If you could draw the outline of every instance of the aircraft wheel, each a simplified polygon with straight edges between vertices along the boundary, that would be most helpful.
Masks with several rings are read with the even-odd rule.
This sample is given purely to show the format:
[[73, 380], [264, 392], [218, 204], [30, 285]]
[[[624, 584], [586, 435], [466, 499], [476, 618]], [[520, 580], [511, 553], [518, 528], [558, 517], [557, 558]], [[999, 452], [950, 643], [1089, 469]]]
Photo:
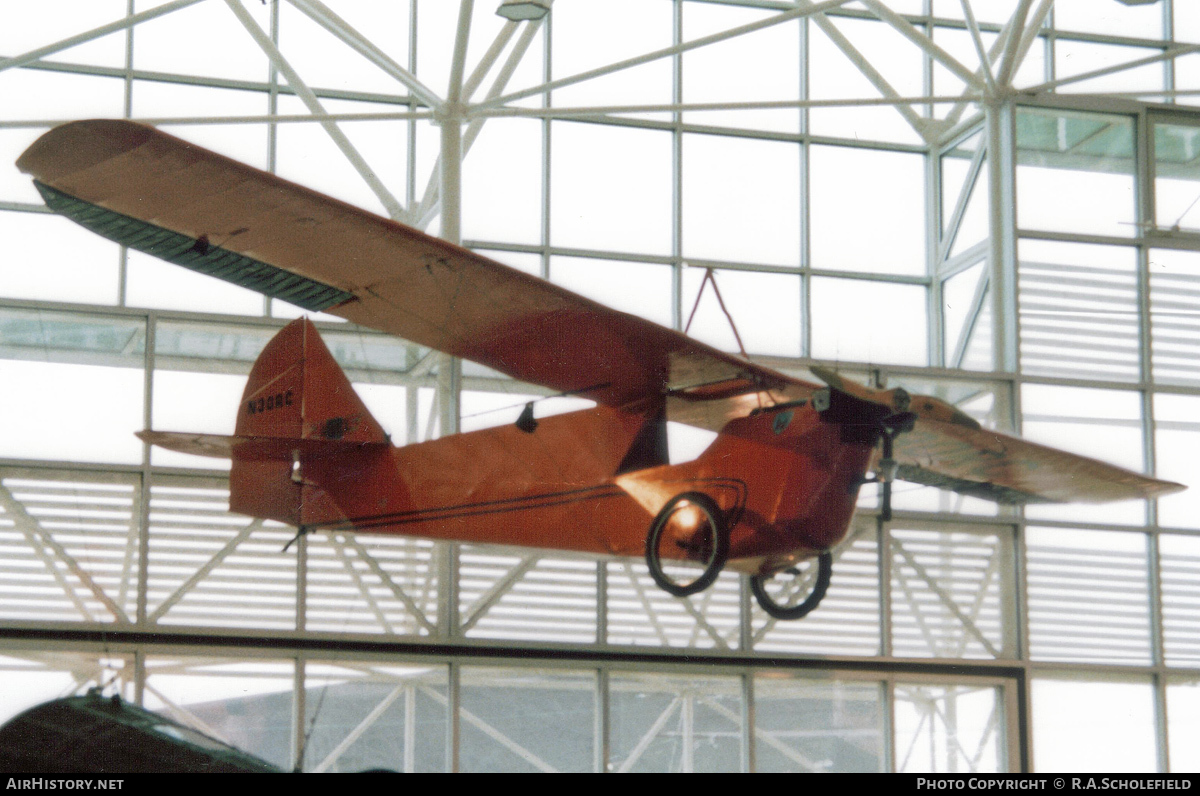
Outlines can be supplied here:
[[788, 620], [800, 619], [815, 609], [824, 597], [830, 583], [832, 568], [832, 555], [827, 551], [797, 568], [791, 568], [768, 576], [758, 575], [751, 578], [751, 589], [757, 601], [766, 613], [777, 619]]
[[660, 587], [672, 595], [682, 597], [702, 591], [714, 582], [726, 563], [729, 551], [729, 536], [723, 512], [712, 498], [700, 492], [686, 492], [671, 498], [657, 515], [651, 525], [646, 544], [646, 560], [651, 576]]

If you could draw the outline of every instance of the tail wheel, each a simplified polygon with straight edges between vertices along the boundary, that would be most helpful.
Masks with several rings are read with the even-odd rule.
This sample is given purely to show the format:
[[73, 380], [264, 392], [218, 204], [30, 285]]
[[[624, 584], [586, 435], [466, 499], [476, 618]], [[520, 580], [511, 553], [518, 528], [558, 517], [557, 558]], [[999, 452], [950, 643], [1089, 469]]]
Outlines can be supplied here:
[[671, 498], [652, 521], [646, 544], [646, 560], [651, 576], [660, 587], [672, 595], [682, 597], [702, 591], [715, 581], [727, 561], [729, 550], [729, 536], [724, 514], [713, 499], [700, 492], [686, 492]]
[[751, 580], [751, 589], [759, 604], [767, 614], [777, 619], [788, 620], [800, 619], [816, 608], [824, 597], [830, 583], [832, 568], [832, 554], [825, 552], [800, 567], [795, 567], [770, 575], [756, 575]]

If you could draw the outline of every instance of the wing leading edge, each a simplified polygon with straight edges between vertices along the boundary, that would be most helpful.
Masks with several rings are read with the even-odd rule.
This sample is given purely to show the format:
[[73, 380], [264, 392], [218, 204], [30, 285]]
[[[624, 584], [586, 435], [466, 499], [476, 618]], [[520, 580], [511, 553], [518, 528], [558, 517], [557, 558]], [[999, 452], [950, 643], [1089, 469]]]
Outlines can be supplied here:
[[106, 237], [167, 260], [285, 300], [309, 310], [326, 312], [487, 366], [518, 379], [565, 392], [579, 392], [606, 405], [621, 406], [659, 395], [674, 383], [673, 370], [685, 380], [702, 373], [707, 381], [742, 381], [741, 392], [795, 381], [650, 322], [619, 312], [457, 246], [195, 146], [150, 127], [119, 119], [67, 123], [44, 134], [19, 158], [18, 167], [33, 176], [49, 207]]
[[[670, 418], [715, 430], [758, 406], [808, 399], [820, 387], [707, 346], [679, 332], [615, 310], [467, 250], [211, 152], [147, 126], [124, 120], [91, 120], [64, 124], [45, 133], [18, 160], [19, 169], [32, 175], [49, 208], [118, 243], [315, 311], [326, 312], [487, 366], [515, 378], [617, 407], [666, 400]], [[897, 441], [899, 477], [1003, 502], [1115, 500], [1156, 496], [1184, 488], [1089, 459], [987, 431], [939, 399], [914, 395], [915, 428]], [[832, 386], [890, 405], [899, 393], [856, 387], [817, 373]]]

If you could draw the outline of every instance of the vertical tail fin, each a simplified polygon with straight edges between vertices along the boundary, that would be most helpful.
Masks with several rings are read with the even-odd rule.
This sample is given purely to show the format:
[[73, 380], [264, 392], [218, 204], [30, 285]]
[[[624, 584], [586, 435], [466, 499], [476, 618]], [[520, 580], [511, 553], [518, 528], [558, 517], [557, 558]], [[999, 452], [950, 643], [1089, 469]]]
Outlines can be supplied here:
[[292, 439], [320, 439], [353, 442], [384, 442], [388, 437], [366, 408], [310, 321], [302, 317], [283, 328], [265, 347], [252, 369], [240, 406], [235, 433], [242, 436], [261, 436]]
[[251, 372], [238, 410], [236, 437], [279, 441], [276, 451], [290, 451], [290, 458], [241, 454], [235, 446], [230, 479], [230, 507], [234, 512], [300, 525], [336, 522], [346, 517], [326, 491], [302, 476], [301, 461], [311, 456], [317, 442], [341, 442], [348, 456], [371, 443], [387, 443], [388, 437], [364, 405], [309, 320], [301, 318], [284, 327], [264, 348]]

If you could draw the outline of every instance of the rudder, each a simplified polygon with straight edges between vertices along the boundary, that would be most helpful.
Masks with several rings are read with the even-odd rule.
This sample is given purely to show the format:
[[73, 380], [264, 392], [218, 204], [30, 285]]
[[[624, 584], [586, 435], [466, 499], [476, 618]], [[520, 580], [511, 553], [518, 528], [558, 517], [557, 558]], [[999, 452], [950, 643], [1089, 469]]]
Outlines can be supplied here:
[[[239, 406], [235, 437], [281, 441], [274, 456], [241, 455], [235, 445], [230, 480], [230, 510], [299, 526], [341, 522], [346, 516], [327, 492], [304, 475], [304, 461], [313, 459], [313, 451], [333, 447], [356, 460], [369, 449], [384, 448], [389, 438], [366, 408], [310, 321], [303, 317], [287, 325], [268, 343], [254, 364]], [[341, 444], [321, 446], [321, 442]], [[327, 467], [313, 467], [326, 472]]]

